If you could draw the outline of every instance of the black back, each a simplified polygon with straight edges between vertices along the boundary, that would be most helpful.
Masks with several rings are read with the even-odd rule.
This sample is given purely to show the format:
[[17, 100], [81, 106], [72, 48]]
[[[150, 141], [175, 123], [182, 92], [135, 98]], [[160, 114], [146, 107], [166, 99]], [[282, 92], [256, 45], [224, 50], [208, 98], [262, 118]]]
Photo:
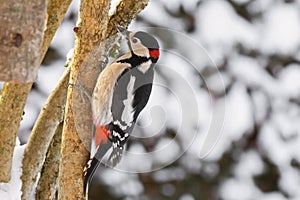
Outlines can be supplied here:
[[[133, 124], [135, 123], [139, 115], [142, 110], [146, 105], [149, 99], [152, 90], [152, 86], [154, 74], [153, 63], [150, 68], [145, 74], [140, 71], [135, 67], [130, 69], [125, 70], [119, 78], [115, 86], [113, 97], [113, 108], [112, 106], [113, 121], [118, 120], [122, 126], [126, 126], [126, 123], [123, 123], [121, 118], [123, 111], [125, 107], [123, 102], [127, 99], [128, 94], [127, 93], [127, 87], [129, 83], [131, 76], [135, 77], [135, 82], [133, 91], [134, 91], [133, 95], [134, 95], [133, 101], [131, 103], [134, 111], [133, 120]], [[123, 131], [130, 133], [132, 130], [133, 126], [132, 126]]]

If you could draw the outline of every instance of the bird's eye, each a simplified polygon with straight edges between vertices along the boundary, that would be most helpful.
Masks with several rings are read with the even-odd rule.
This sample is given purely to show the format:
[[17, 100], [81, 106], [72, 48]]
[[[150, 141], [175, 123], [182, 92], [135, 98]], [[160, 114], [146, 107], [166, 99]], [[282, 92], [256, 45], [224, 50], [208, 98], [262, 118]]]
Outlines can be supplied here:
[[132, 41], [133, 43], [137, 43], [138, 41], [138, 39], [137, 38], [133, 38]]

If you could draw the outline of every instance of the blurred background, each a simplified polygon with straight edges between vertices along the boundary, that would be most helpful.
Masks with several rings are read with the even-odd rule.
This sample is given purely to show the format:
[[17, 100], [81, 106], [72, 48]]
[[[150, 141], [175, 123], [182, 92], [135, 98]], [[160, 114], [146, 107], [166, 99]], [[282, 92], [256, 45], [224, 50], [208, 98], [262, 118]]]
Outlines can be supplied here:
[[[157, 66], [153, 94], [147, 107], [142, 113], [137, 126], [127, 146], [127, 151], [120, 165], [115, 169], [100, 166], [98, 170], [98, 175], [94, 178], [90, 196], [92, 200], [102, 199], [181, 200], [213, 200], [217, 199], [232, 200], [269, 200], [300, 199], [300, 50], [300, 0], [171, 0], [152, 0], [146, 8], [130, 26], [129, 30], [146, 30], [157, 37], [162, 47], [162, 54]], [[26, 143], [39, 111], [65, 69], [66, 54], [73, 47], [74, 37], [73, 28], [76, 24], [78, 1], [74, 1], [67, 15], [55, 37], [40, 70], [38, 80], [34, 85], [26, 106], [20, 130], [20, 143]]]

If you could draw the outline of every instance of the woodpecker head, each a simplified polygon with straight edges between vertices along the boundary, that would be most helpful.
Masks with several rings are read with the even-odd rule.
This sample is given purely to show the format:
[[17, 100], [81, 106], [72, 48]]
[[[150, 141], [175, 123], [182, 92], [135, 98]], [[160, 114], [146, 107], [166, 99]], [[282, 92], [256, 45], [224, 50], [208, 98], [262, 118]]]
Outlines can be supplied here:
[[153, 63], [156, 63], [159, 57], [160, 53], [159, 49], [159, 45], [156, 39], [148, 33], [140, 31], [136, 32], [131, 32], [120, 26], [117, 26], [118, 31], [123, 34], [126, 38], [128, 46], [131, 52], [136, 55], [141, 57], [145, 57], [150, 58]]

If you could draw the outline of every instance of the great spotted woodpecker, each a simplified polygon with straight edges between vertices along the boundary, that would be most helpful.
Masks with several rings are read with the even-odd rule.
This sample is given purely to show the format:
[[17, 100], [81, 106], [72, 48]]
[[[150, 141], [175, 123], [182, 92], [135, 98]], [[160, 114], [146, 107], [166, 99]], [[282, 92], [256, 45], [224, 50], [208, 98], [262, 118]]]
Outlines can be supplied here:
[[87, 195], [89, 185], [95, 171], [106, 153], [111, 149], [113, 150], [109, 156], [107, 164], [113, 167], [120, 162], [124, 147], [140, 113], [146, 105], [150, 96], [152, 88], [154, 72], [154, 66], [160, 56], [159, 45], [156, 39], [152, 36], [145, 32], [131, 32], [120, 26], [117, 26], [118, 31], [122, 33], [126, 38], [129, 51], [112, 63], [101, 72], [98, 78], [92, 97], [92, 106], [94, 129], [94, 144], [96, 148], [96, 153], [89, 161], [85, 169], [84, 191]]

